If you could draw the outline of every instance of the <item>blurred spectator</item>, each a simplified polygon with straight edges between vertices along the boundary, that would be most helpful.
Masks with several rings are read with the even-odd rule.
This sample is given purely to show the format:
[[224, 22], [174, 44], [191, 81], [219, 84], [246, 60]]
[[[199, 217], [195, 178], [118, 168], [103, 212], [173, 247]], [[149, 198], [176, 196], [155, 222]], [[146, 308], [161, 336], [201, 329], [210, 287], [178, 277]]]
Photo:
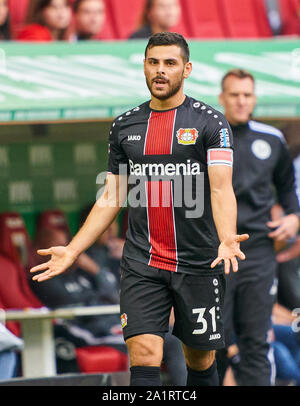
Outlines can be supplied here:
[[74, 40], [88, 40], [95, 39], [101, 30], [104, 24], [106, 16], [105, 4], [103, 0], [75, 0], [74, 5]]
[[[30, 283], [33, 290], [36, 295], [41, 301], [45, 305], [51, 308], [72, 305], [90, 305], [103, 304], [108, 301], [108, 297], [101, 298], [93, 281], [91, 270], [89, 261], [87, 270], [85, 266], [86, 261], [76, 261], [66, 274], [60, 275], [56, 278], [39, 285], [30, 279]], [[67, 233], [62, 230], [58, 230], [47, 228], [42, 228], [37, 231], [33, 244], [35, 252], [35, 265], [43, 262], [44, 258], [36, 253], [36, 250], [44, 246], [63, 246], [67, 245], [69, 239]]]
[[280, 12], [278, 5], [278, 0], [265, 0], [266, 9], [267, 15], [269, 22], [273, 35], [280, 35], [282, 27]]
[[17, 351], [20, 351], [23, 347], [23, 340], [17, 337], [13, 334], [0, 322], [0, 380], [6, 380], [16, 376], [18, 358], [17, 355]]
[[11, 38], [10, 20], [9, 15], [9, 11], [8, 7], [7, 0], [0, 0], [0, 40], [10, 40]]
[[[97, 239], [93, 245], [86, 250], [86, 254], [97, 263], [99, 267], [99, 271], [95, 276], [96, 285], [99, 291], [102, 296], [108, 295], [114, 303], [119, 303], [120, 268], [120, 260], [121, 260], [124, 243], [124, 239], [118, 237], [119, 233], [117, 221], [114, 221], [104, 233]], [[82, 225], [91, 209], [90, 205], [81, 212], [81, 223]]]
[[0, 381], [2, 380], [6, 380], [14, 377], [17, 363], [17, 356], [15, 352], [13, 351], [0, 351]]
[[[73, 348], [92, 345], [107, 345], [112, 346], [118, 350], [126, 352], [126, 348], [121, 331], [120, 318], [119, 314], [110, 314], [112, 315], [94, 316], [87, 316], [77, 317], [71, 320], [57, 320], [54, 326], [54, 331], [57, 348], [57, 364], [58, 372], [76, 372], [76, 356]], [[60, 275], [41, 284], [31, 280], [30, 282], [32, 289], [36, 295], [44, 305], [50, 308], [66, 307], [71, 306], [88, 306], [103, 305], [113, 303], [114, 299], [109, 296], [110, 292], [99, 292], [98, 287], [94, 284], [95, 280], [92, 274], [80, 267], [77, 260], [64, 274]], [[66, 231], [48, 228], [42, 228], [37, 231], [33, 244], [35, 249], [51, 246], [65, 246], [68, 242], [68, 236]], [[36, 255], [36, 264], [43, 262], [45, 257]], [[65, 357], [66, 351], [69, 355]]]
[[140, 28], [130, 36], [130, 39], [141, 39], [150, 37], [152, 34], [169, 30], [178, 24], [181, 16], [181, 9], [180, 5], [179, 0], [147, 0], [145, 8], [142, 17]]
[[[276, 257], [278, 264], [277, 276], [278, 278], [278, 295], [277, 299], [279, 303], [291, 311], [296, 308], [300, 308], [300, 233], [293, 239], [275, 245], [277, 253]], [[287, 139], [293, 161], [295, 173], [296, 191], [299, 202], [300, 200], [300, 147], [298, 139], [299, 124], [294, 127], [292, 124], [285, 126], [284, 133]], [[277, 219], [283, 216], [284, 214], [282, 207], [277, 204], [272, 208], [272, 218]]]
[[282, 0], [265, 0], [266, 9], [268, 18], [273, 35], [300, 35], [300, 2], [296, 5], [297, 2], [292, 3], [292, 1]]
[[28, 13], [26, 22], [27, 24], [18, 34], [17, 39], [21, 41], [50, 41], [67, 40], [69, 36], [69, 31], [72, 15], [72, 11], [70, 3], [70, 0], [32, 0], [29, 5]]
[[273, 328], [271, 332], [271, 344], [273, 348], [276, 367], [276, 374], [277, 384], [283, 381], [289, 384], [293, 384], [300, 387], [300, 350], [299, 333], [296, 333], [293, 329], [292, 324], [297, 316], [284, 307], [276, 303], [274, 306], [272, 314]]

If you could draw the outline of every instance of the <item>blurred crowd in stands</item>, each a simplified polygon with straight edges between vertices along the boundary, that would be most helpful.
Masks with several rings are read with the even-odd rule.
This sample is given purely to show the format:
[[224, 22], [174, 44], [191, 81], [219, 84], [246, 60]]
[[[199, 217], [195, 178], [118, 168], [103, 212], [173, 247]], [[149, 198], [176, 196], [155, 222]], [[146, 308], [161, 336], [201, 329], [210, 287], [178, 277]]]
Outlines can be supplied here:
[[299, 0], [222, 0], [212, 0], [208, 2], [200, 0], [54, 0], [0, 0], [0, 35], [3, 40], [34, 41], [48, 41], [113, 40], [140, 39], [147, 38], [153, 33], [164, 31], [176, 31], [188, 38], [259, 38], [283, 35], [300, 36], [300, 11]]

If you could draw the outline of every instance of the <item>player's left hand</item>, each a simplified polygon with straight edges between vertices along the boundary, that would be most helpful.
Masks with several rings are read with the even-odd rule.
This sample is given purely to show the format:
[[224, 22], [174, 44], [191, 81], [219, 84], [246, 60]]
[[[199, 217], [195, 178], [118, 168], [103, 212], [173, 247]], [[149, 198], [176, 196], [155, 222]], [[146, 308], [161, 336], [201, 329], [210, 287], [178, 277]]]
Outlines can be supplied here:
[[297, 233], [299, 229], [299, 217], [295, 214], [291, 214], [282, 217], [277, 220], [267, 222], [267, 226], [271, 228], [276, 228], [276, 229], [268, 234], [269, 237], [272, 238], [277, 241], [284, 241], [294, 237]]
[[236, 235], [223, 241], [219, 246], [218, 253], [218, 257], [211, 263], [211, 268], [213, 268], [222, 261], [224, 261], [225, 274], [229, 274], [231, 266], [234, 272], [238, 272], [238, 262], [236, 257], [240, 258], [241, 260], [245, 260], [245, 255], [240, 249], [240, 243], [248, 239], [250, 235], [246, 234]]

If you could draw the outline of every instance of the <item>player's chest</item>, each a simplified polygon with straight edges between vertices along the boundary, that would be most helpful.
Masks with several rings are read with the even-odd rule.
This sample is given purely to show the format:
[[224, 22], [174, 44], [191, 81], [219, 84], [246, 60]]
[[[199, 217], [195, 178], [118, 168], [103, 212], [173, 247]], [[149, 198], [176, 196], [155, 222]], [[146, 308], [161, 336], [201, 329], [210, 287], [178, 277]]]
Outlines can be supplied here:
[[127, 157], [135, 162], [142, 160], [153, 159], [163, 156], [172, 156], [172, 159], [181, 160], [192, 158], [198, 158], [202, 155], [203, 145], [203, 133], [201, 127], [190, 125], [192, 123], [178, 118], [176, 110], [163, 114], [151, 114], [148, 118], [122, 128], [119, 134], [120, 144]]

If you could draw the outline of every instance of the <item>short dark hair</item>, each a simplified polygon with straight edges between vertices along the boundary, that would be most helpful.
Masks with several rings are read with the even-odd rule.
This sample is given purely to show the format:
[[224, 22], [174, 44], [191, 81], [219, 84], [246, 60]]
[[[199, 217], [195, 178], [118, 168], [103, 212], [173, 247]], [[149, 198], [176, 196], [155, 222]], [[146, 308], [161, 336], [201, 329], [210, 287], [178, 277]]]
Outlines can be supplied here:
[[255, 80], [253, 75], [249, 72], [246, 70], [238, 68], [234, 68], [234, 69], [229, 70], [223, 77], [221, 81], [221, 87], [223, 92], [224, 90], [225, 85], [225, 81], [229, 76], [233, 76], [237, 78], [242, 79], [248, 78], [252, 80], [255, 85]]
[[145, 50], [145, 56], [146, 58], [147, 50], [149, 49], [156, 46], [167, 46], [176, 45], [181, 48], [182, 52], [183, 59], [185, 63], [189, 61], [190, 56], [190, 52], [188, 44], [184, 37], [180, 34], [171, 32], [162, 32], [151, 35]]
[[74, 13], [77, 13], [82, 3], [85, 3], [83, 2], [87, 0], [73, 0], [73, 9]]

